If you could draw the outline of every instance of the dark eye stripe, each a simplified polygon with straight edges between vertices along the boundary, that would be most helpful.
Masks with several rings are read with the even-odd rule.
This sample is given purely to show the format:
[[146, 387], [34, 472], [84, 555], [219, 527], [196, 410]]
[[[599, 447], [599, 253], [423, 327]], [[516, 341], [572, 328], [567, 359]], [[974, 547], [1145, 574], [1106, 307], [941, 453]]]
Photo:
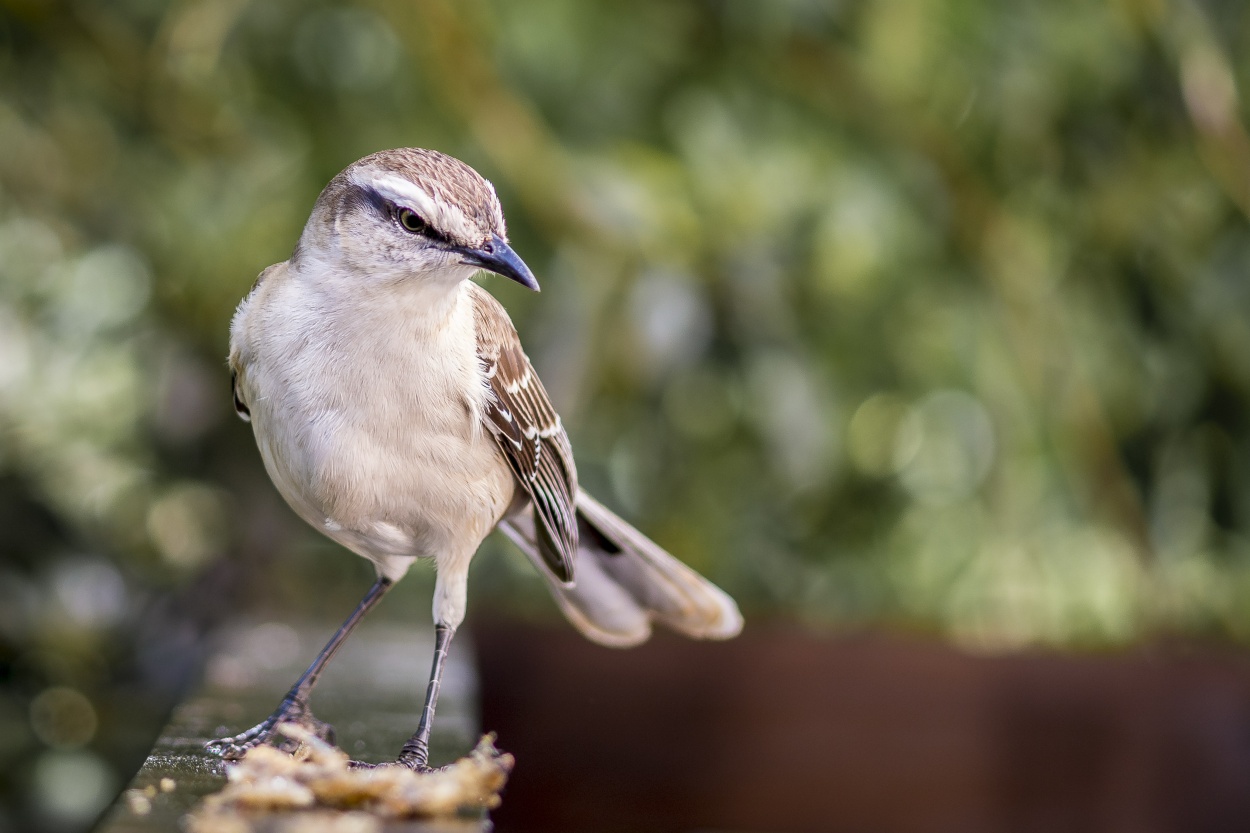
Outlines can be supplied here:
[[436, 229], [431, 225], [419, 214], [412, 212], [423, 227], [415, 231], [406, 227], [399, 218], [399, 213], [402, 209], [398, 207], [392, 206], [392, 216], [397, 225], [408, 234], [419, 234], [428, 238], [448, 245], [452, 245], [451, 241], [447, 236]]
[[387, 218], [393, 215], [394, 206], [372, 188], [353, 184], [347, 200], [369, 207], [377, 213], [381, 218]]
[[[399, 211], [405, 207], [398, 206], [385, 198], [371, 187], [352, 184], [352, 190], [347, 199], [366, 205], [377, 213], [380, 218], [388, 219], [395, 223], [399, 228], [407, 233], [415, 233], [404, 227], [399, 218]], [[451, 240], [432, 226], [418, 212], [412, 212], [420, 219], [424, 226], [418, 233], [429, 238], [446, 244], [451, 245]]]

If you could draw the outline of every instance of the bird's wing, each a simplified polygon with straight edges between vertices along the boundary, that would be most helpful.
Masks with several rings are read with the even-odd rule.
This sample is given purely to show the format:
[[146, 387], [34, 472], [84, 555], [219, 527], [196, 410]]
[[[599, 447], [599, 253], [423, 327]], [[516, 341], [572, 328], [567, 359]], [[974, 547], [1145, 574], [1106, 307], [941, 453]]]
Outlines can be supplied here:
[[495, 298], [475, 284], [469, 284], [474, 303], [477, 352], [490, 392], [483, 419], [533, 505], [538, 548], [543, 560], [560, 582], [572, 582], [578, 543], [575, 499], [578, 489], [572, 449], [560, 419], [522, 347], [508, 315]]
[[241, 300], [232, 320], [228, 363], [231, 373], [231, 384], [235, 409], [240, 418], [247, 422], [251, 422], [251, 413], [246, 394], [247, 387], [244, 383], [245, 369], [250, 360], [248, 316], [258, 296], [271, 286], [286, 279], [288, 262], [282, 262], [268, 267], [259, 274], [248, 294]]
[[244, 422], [251, 422], [251, 414], [250, 409], [244, 400], [240, 388], [237, 369], [232, 368], [231, 375], [231, 383], [233, 395], [233, 402], [237, 414]]

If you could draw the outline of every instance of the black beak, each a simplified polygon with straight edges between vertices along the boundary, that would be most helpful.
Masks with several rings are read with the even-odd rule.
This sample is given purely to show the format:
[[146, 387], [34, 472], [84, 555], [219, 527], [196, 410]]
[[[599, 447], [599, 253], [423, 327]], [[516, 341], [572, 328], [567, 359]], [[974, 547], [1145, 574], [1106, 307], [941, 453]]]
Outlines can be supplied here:
[[533, 274], [527, 266], [502, 238], [492, 234], [491, 239], [480, 247], [459, 249], [463, 257], [463, 263], [484, 269], [509, 278], [534, 291], [540, 291], [539, 285]]

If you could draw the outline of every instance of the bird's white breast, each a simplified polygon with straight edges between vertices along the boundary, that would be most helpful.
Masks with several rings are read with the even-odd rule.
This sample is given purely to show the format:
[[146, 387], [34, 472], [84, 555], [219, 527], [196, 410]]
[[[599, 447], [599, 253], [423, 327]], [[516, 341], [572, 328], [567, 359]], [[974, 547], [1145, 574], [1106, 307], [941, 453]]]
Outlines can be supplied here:
[[268, 472], [285, 498], [305, 520], [351, 549], [383, 566], [390, 559], [406, 569], [410, 557], [468, 558], [512, 501], [513, 478], [492, 437], [482, 429], [481, 415], [488, 394], [477, 357], [472, 308], [463, 283], [447, 286], [414, 283], [376, 293], [361, 285], [291, 274], [263, 282], [239, 310], [232, 331], [232, 354], [236, 356], [257, 439]]

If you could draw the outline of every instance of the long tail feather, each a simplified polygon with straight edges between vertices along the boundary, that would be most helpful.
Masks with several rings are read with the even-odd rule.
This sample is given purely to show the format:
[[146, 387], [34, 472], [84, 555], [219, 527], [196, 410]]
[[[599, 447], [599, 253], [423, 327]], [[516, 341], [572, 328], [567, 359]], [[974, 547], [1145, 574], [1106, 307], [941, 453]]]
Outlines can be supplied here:
[[740, 632], [743, 622], [736, 604], [728, 595], [643, 535], [583, 491], [577, 497], [579, 539], [574, 586], [563, 584], [544, 567], [537, 544], [532, 518], [527, 511], [504, 521], [500, 527], [535, 564], [546, 579], [555, 600], [570, 621], [589, 639], [609, 646], [626, 647], [638, 644], [649, 638], [652, 620], [693, 638], [727, 639]]

